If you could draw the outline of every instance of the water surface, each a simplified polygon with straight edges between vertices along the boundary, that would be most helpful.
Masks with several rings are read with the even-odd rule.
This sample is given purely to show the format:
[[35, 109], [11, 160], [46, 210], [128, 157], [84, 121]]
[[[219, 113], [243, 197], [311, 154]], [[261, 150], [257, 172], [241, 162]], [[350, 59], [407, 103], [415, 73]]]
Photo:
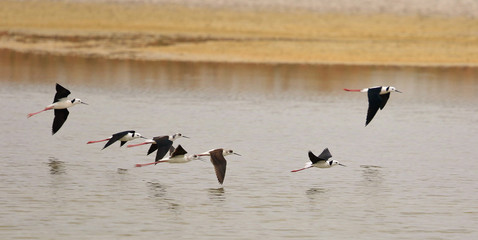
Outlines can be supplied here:
[[[152, 239], [249, 239], [263, 237], [274, 239], [474, 239], [478, 237], [477, 151], [478, 129], [478, 70], [474, 68], [441, 68], [281, 65], [125, 61], [23, 54], [1, 51], [0, 58], [1, 131], [0, 204], [0, 238], [5, 239]], [[190, 153], [198, 153], [220, 147], [233, 149], [243, 156], [228, 156], [228, 167], [224, 186], [219, 185], [209, 161], [134, 168], [134, 164], [153, 161], [153, 156], [146, 156], [147, 147], [127, 148], [114, 145], [101, 151], [103, 144], [86, 145], [86, 141], [103, 139], [113, 133], [133, 129], [148, 137], [180, 132], [192, 138], [176, 140]], [[51, 136], [52, 112], [42, 113], [27, 120], [26, 113], [40, 110], [52, 101], [56, 81], [71, 90], [71, 97], [77, 97], [91, 104], [71, 107], [69, 119], [56, 135]], [[364, 127], [367, 102], [365, 94], [344, 92], [343, 88], [360, 88], [383, 84], [394, 86], [405, 93], [392, 95], [386, 107], [378, 113], [369, 126]], [[329, 148], [334, 158], [348, 166], [291, 173], [292, 169], [300, 168], [308, 161], [307, 151], [321, 152], [325, 147]]]

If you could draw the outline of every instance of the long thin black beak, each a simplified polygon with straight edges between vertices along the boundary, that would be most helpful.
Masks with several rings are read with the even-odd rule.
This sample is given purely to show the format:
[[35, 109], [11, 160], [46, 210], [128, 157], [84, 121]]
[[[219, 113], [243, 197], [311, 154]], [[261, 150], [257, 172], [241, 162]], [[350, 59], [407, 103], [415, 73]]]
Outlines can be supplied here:
[[146, 137], [142, 136], [139, 138], [148, 139]]
[[239, 156], [243, 156], [237, 153], [232, 153]]
[[338, 164], [338, 165], [346, 167], [346, 165], [339, 163]]
[[90, 105], [84, 102], [81, 102], [81, 104]]
[[397, 91], [395, 92], [402, 93], [402, 92], [398, 90], [394, 90]]
[[185, 138], [189, 138], [191, 137], [183, 136], [185, 135], [181, 136]]

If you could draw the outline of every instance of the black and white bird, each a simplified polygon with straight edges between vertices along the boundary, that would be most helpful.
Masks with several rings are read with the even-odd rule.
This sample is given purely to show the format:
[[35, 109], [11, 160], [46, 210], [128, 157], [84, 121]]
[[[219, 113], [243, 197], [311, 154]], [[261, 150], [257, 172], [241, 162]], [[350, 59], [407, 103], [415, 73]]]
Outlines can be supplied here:
[[158, 136], [148, 140], [142, 143], [129, 145], [126, 147], [133, 147], [147, 144], [151, 144], [147, 154], [148, 155], [157, 150], [155, 161], [161, 160], [167, 153], [170, 149], [173, 143], [173, 141], [181, 137], [188, 138], [190, 137], [185, 136], [180, 133], [177, 133], [170, 136]]
[[226, 172], [226, 168], [227, 162], [224, 156], [235, 154], [235, 155], [242, 156], [239, 154], [234, 152], [233, 150], [227, 149], [217, 148], [219, 149], [213, 149], [203, 153], [197, 155], [200, 156], [210, 156], [211, 163], [213, 164], [218, 181], [221, 184], [223, 184]]
[[180, 145], [179, 144], [177, 148], [171, 147], [170, 150], [170, 155], [160, 160], [154, 162], [142, 164], [136, 164], [135, 167], [141, 167], [155, 164], [164, 162], [173, 163], [185, 163], [189, 162], [193, 160], [201, 160], [200, 156], [196, 154], [187, 155], [187, 151]]
[[344, 89], [345, 91], [362, 92], [366, 92], [368, 95], [368, 101], [369, 103], [365, 126], [367, 126], [376, 114], [379, 108], [381, 111], [385, 106], [390, 96], [391, 91], [392, 92], [396, 92], [401, 93], [401, 91], [398, 91], [395, 87], [389, 86], [375, 86], [377, 87], [366, 88], [359, 90], [361, 89]]
[[290, 171], [292, 172], [296, 172], [304, 170], [312, 167], [325, 168], [330, 168], [336, 165], [345, 166], [337, 161], [333, 160], [327, 160], [332, 157], [332, 156], [328, 148], [325, 148], [322, 153], [318, 156], [316, 156], [310, 151], [309, 150], [308, 155], [310, 160], [311, 161], [306, 163], [305, 167], [304, 167], [300, 169]]
[[69, 114], [68, 108], [73, 106], [77, 104], [88, 104], [77, 98], [70, 100], [66, 99], [71, 92], [67, 89], [57, 83], [56, 86], [56, 93], [54, 97], [53, 103], [47, 106], [43, 110], [36, 112], [27, 114], [28, 118], [45, 111], [49, 110], [54, 109], [54, 113], [55, 117], [52, 126], [52, 135], [56, 133], [62, 126], [67, 119]]
[[130, 141], [138, 138], [142, 138], [146, 139], [140, 134], [133, 130], [127, 130], [129, 131], [124, 131], [113, 134], [111, 137], [105, 139], [93, 141], [88, 141], [87, 144], [97, 143], [99, 142], [108, 141], [102, 149], [104, 149], [119, 140], [121, 143], [120, 142], [120, 147], [124, 145], [127, 141]]

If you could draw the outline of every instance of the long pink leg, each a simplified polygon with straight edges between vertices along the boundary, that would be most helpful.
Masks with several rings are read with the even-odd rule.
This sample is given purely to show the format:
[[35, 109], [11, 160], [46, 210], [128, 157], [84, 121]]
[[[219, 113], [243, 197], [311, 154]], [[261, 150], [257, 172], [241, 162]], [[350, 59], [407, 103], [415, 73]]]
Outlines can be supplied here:
[[87, 144], [96, 143], [110, 140], [110, 138], [108, 138], [106, 139], [94, 141], [88, 141]]
[[142, 142], [144, 143], [135, 144], [127, 145], [128, 149], [130, 147], [132, 147], [148, 144], [152, 144], [152, 142]]
[[345, 91], [349, 91], [358, 92], [362, 91], [359, 89], [348, 89], [344, 88]]
[[140, 164], [136, 164], [135, 167], [141, 167], [155, 164], [163, 162], [167, 162], [169, 160], [161, 160], [159, 161], [158, 161], [150, 163]]
[[301, 169], [293, 170], [290, 172], [296, 172], [304, 170], [312, 167], [313, 166], [308, 166], [310, 167], [301, 168]]
[[52, 108], [51, 106], [50, 108], [46, 108], [40, 111], [32, 113], [29, 113], [27, 116], [28, 118], [40, 113], [45, 111], [53, 109]]

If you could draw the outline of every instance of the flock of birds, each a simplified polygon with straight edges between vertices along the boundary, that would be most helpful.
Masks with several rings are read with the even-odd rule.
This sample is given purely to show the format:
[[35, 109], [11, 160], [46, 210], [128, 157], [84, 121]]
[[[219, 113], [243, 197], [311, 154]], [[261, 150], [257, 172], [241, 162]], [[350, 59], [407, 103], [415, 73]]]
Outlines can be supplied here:
[[[170, 136], [159, 136], [146, 140], [142, 143], [129, 145], [126, 147], [134, 147], [142, 145], [151, 144], [146, 155], [148, 155], [156, 151], [155, 161], [150, 163], [140, 164], [136, 164], [135, 167], [140, 167], [154, 165], [165, 162], [172, 163], [186, 163], [195, 160], [201, 160], [201, 157], [208, 156], [215, 169], [216, 176], [220, 184], [223, 184], [225, 176], [227, 163], [225, 156], [234, 154], [241, 156], [240, 154], [234, 152], [233, 150], [220, 148], [210, 150], [206, 152], [198, 154], [187, 154], [187, 151], [180, 145], [173, 147], [173, 141], [181, 137], [188, 138], [180, 133], [177, 133]], [[28, 118], [45, 111], [54, 110], [54, 118], [52, 126], [52, 135], [54, 135], [63, 125], [67, 119], [69, 114], [68, 108], [78, 104], [87, 104], [80, 99], [76, 98], [70, 100], [66, 98], [72, 93], [58, 83], [56, 85], [56, 93], [52, 104], [46, 106], [43, 110], [28, 114]], [[379, 86], [375, 87], [360, 89], [344, 89], [345, 91], [360, 92], [366, 92], [368, 96], [368, 100], [369, 104], [367, 113], [365, 127], [369, 124], [378, 111], [384, 108], [390, 96], [390, 92], [401, 92], [390, 86]], [[321, 154], [317, 156], [310, 151], [308, 153], [310, 161], [302, 168], [290, 172], [297, 172], [314, 167], [323, 168], [329, 168], [337, 165], [346, 166], [335, 160], [329, 160], [332, 156], [328, 148], [325, 148]], [[100, 140], [90, 141], [87, 144], [106, 142], [102, 149], [106, 148], [120, 140], [120, 147], [129, 141], [140, 138], [146, 139], [144, 136], [132, 130], [115, 133], [111, 137]]]

